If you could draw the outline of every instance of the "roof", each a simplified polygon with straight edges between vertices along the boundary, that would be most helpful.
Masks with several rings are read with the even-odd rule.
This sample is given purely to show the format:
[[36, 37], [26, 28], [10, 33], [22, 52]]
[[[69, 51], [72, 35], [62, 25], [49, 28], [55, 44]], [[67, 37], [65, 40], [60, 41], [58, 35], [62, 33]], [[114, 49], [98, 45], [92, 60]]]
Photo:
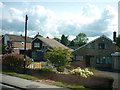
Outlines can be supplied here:
[[[6, 34], [6, 37], [7, 35], [10, 39], [10, 40], [18, 42], [24, 42], [25, 41], [25, 37], [24, 36], [20, 36], [16, 35]], [[26, 42], [31, 42], [32, 40], [32, 38], [31, 40], [28, 36], [26, 39]]]
[[112, 40], [104, 35], [101, 36], [95, 39], [84, 45], [73, 51], [76, 51], [88, 45], [89, 44], [90, 44], [101, 38], [105, 38], [110, 41], [113, 42]]
[[65, 48], [69, 48], [59, 42], [53, 39], [51, 39], [40, 37], [36, 37], [46, 44], [52, 48], [62, 47]]

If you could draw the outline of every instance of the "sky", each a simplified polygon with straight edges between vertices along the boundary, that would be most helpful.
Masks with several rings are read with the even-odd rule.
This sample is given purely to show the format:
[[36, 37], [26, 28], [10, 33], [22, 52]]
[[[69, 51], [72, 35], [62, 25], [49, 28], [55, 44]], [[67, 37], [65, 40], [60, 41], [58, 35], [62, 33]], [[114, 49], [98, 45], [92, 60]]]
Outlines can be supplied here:
[[32, 1], [18, 1], [11, 0], [11, 2], [7, 0], [5, 0], [0, 2], [0, 13], [1, 11], [0, 18], [0, 28], [1, 26], [0, 34], [7, 34], [24, 35], [25, 20], [25, 16], [27, 13], [28, 17], [28, 28], [27, 35], [30, 37], [34, 37], [39, 31], [39, 34], [45, 37], [55, 38], [54, 37], [60, 38], [62, 35], [63, 34], [70, 37], [69, 38], [70, 40], [74, 39], [76, 35], [78, 35], [80, 33], [85, 33], [89, 39], [89, 41], [90, 41], [102, 35], [106, 35], [108, 37], [112, 39], [112, 35], [113, 31], [117, 31], [118, 33], [118, 1], [116, 0], [105, 1], [99, 0], [87, 0], [81, 0], [76, 1], [70, 0], [69, 1], [65, 0], [57, 1], [57, 0], [41, 1], [43, 0], [37, 1], [38, 0]]

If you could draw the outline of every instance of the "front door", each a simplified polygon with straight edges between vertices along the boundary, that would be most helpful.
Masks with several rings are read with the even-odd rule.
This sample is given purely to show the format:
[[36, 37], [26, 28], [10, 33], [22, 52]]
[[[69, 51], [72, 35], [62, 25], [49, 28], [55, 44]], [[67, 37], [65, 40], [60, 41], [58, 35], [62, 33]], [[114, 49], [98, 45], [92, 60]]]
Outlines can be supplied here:
[[88, 66], [89, 68], [90, 64], [90, 59], [94, 56], [89, 55], [86, 55], [86, 66]]

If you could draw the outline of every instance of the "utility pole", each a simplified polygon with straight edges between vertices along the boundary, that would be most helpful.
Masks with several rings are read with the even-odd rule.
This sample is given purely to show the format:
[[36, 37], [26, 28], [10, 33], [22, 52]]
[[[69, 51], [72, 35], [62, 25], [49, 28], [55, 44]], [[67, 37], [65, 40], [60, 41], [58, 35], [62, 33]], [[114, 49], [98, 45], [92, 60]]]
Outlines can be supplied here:
[[27, 31], [27, 24], [28, 16], [26, 14], [25, 23], [25, 37], [24, 50], [24, 74], [26, 71], [26, 43]]

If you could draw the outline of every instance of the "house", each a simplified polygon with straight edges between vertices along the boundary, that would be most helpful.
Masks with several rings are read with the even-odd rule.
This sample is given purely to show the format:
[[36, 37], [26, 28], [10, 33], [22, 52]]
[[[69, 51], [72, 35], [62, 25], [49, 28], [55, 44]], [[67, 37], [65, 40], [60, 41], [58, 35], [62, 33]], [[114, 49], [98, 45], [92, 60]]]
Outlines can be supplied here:
[[[2, 43], [7, 45], [7, 48], [6, 48], [8, 52], [11, 52], [12, 50], [12, 53], [20, 54], [24, 54], [24, 47], [25, 37], [23, 36], [14, 35], [10, 34], [6, 34], [2, 37], [4, 37], [3, 41], [4, 42]], [[32, 38], [31, 40], [28, 36], [26, 39], [26, 48], [27, 52], [29, 50], [31, 50], [31, 44]]]
[[84, 45], [73, 51], [74, 59], [76, 61], [82, 61], [80, 62], [84, 61], [86, 62], [86, 66], [90, 67], [101, 68], [110, 68], [108, 69], [112, 68], [112, 58], [111, 54], [115, 52], [115, 43], [110, 39], [104, 35], [101, 36], [90, 42]]
[[53, 39], [46, 38], [40, 37], [36, 37], [32, 42], [32, 57], [34, 60], [35, 61], [43, 61], [45, 56], [45, 54], [48, 50], [48, 48], [54, 49], [55, 48], [60, 47], [65, 48], [69, 48], [65, 46], [59, 42]]

